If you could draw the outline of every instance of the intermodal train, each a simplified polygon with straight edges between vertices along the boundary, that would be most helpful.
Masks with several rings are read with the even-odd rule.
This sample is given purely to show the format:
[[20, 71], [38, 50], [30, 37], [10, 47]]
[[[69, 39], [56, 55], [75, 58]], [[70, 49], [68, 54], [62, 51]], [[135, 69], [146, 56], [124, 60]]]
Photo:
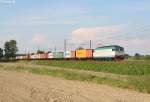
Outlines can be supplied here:
[[16, 58], [18, 60], [44, 60], [61, 59], [65, 59], [69, 60], [70, 59], [77, 60], [81, 59], [80, 60], [92, 59], [90, 60], [123, 60], [124, 58], [124, 48], [120, 46], [116, 45], [110, 45], [108, 46], [104, 46], [93, 49], [82, 49], [73, 51], [59, 52], [59, 51], [57, 52], [53, 51], [55, 52], [51, 52], [40, 54], [31, 54], [17, 55]]

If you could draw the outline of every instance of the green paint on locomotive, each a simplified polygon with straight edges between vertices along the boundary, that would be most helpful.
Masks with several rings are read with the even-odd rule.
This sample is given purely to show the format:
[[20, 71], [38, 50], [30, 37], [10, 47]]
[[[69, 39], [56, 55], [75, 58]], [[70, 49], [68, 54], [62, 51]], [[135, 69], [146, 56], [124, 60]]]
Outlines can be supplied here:
[[95, 51], [98, 50], [109, 50], [110, 49], [111, 50], [112, 48], [112, 51], [124, 51], [124, 48], [116, 45], [111, 45], [109, 46], [105, 46], [96, 48]]

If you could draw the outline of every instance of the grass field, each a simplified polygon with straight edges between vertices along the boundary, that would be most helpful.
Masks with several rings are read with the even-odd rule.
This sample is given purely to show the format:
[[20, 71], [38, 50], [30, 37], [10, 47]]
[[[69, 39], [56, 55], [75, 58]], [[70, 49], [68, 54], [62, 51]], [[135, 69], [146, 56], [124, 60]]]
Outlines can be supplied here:
[[[118, 85], [123, 81], [110, 80], [110, 78], [104, 78], [92, 76], [85, 74], [72, 73], [67, 71], [60, 70], [52, 71], [50, 68], [49, 70], [40, 65], [15, 64], [9, 63], [3, 63], [3, 66], [0, 62], [0, 102], [150, 102], [150, 94], [146, 94], [138, 92], [136, 92], [132, 90], [122, 89], [114, 87], [109, 87], [111, 86]], [[107, 84], [105, 85], [92, 84], [96, 82], [100, 84]], [[87, 82], [80, 82], [82, 81], [86, 81]], [[48, 67], [51, 68], [55, 68], [53, 67]], [[65, 80], [65, 79], [69, 79], [70, 80]], [[77, 81], [77, 80], [81, 80], [81, 81]], [[109, 84], [113, 83], [113, 85]], [[127, 84], [123, 84], [121, 85], [125, 85]], [[37, 74], [39, 75], [34, 75]]]
[[89, 62], [85, 61], [22, 61], [19, 63], [28, 63], [40, 65], [55, 66], [66, 68], [76, 69], [89, 70], [99, 72], [107, 72], [116, 74], [127, 75], [134, 75], [138, 76], [145, 75], [150, 75], [150, 61], [130, 61], [114, 62], [108, 62], [92, 61], [87, 61]]
[[[147, 61], [135, 61], [115, 62], [97, 62], [75, 61], [23, 61], [19, 62], [20, 63], [17, 62], [16, 64], [17, 66], [12, 65], [11, 67], [5, 67], [8, 65], [1, 65], [1, 68], [4, 70], [9, 70], [23, 72], [27, 72], [35, 74], [46, 75], [54, 76], [55, 77], [59, 77], [71, 80], [78, 80], [83, 81], [92, 82], [100, 84], [104, 84], [112, 86], [130, 89], [133, 89], [140, 92], [146, 93], [150, 93], [150, 63]], [[81, 69], [87, 71], [85, 70], [91, 71], [102, 72], [107, 73], [107, 72], [111, 73], [115, 75], [119, 75], [120, 77], [120, 78], [116, 79], [113, 78], [108, 76], [109, 77], [104, 77], [88, 74], [83, 74], [76, 72], [68, 70], [63, 70], [63, 68], [68, 69], [76, 69], [80, 71]], [[61, 68], [58, 70], [53, 70], [47, 67], [50, 66], [56, 66]], [[39, 66], [38, 68], [35, 66], [33, 67], [29, 67], [25, 65], [34, 65], [34, 64]], [[122, 78], [121, 77], [121, 76], [125, 75], [128, 76], [124, 79]], [[17, 63], [19, 64], [20, 65], [17, 65]], [[41, 65], [43, 66], [40, 67], [40, 65]], [[23, 66], [22, 65], [20, 66], [21, 63]]]

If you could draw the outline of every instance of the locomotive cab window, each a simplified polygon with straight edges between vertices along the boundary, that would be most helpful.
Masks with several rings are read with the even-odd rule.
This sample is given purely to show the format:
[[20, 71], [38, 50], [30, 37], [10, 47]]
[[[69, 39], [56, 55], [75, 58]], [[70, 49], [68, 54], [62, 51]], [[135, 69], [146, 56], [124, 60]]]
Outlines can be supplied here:
[[115, 49], [112, 49], [112, 51], [115, 51]]

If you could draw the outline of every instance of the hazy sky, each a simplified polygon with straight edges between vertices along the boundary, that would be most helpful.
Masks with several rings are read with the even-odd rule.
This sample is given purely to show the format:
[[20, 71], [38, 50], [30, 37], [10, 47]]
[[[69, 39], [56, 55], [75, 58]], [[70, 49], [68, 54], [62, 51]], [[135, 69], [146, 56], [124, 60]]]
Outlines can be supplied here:
[[86, 48], [90, 46], [82, 44], [88, 44], [90, 39], [92, 41], [93, 49], [97, 46], [108, 45], [119, 45], [125, 47], [126, 53], [133, 54], [137, 52], [143, 54], [150, 54], [150, 0], [0, 0], [0, 46], [2, 46], [4, 42], [10, 39], [15, 39], [18, 41], [18, 45], [21, 52], [28, 52], [34, 51], [38, 48], [48, 50], [54, 49], [55, 45], [59, 51], [60, 50], [63, 49], [63, 45], [64, 39], [67, 39], [68, 44], [67, 45], [68, 50], [76, 48], [78, 46], [82, 46]]

